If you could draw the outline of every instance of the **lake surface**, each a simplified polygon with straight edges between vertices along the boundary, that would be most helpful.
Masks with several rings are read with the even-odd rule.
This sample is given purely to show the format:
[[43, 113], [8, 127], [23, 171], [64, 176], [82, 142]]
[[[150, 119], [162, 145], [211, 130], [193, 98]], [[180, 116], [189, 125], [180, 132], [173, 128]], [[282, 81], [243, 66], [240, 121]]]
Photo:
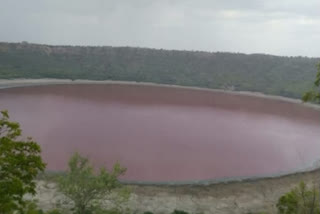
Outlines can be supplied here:
[[138, 181], [184, 181], [214, 179], [243, 176], [259, 176], [287, 172], [312, 165], [320, 156], [320, 111], [290, 102], [228, 93], [167, 87], [139, 85], [111, 84], [75, 84], [73, 85], [57, 85], [22, 87], [0, 90], [0, 109], [8, 109], [12, 120], [20, 122], [25, 136], [31, 136], [41, 144], [43, 156], [49, 170], [66, 170], [68, 159], [75, 150], [89, 157], [95, 165], [110, 167], [116, 160], [129, 169], [123, 179]]

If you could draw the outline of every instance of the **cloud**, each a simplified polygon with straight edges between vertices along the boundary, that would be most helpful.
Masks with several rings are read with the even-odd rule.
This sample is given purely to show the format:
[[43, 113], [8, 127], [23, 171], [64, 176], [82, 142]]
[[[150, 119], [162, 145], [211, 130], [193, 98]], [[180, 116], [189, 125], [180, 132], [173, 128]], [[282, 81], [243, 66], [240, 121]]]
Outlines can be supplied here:
[[82, 45], [138, 46], [171, 49], [244, 52], [249, 53], [267, 53], [279, 55], [297, 55], [320, 56], [320, 49], [315, 46], [320, 38], [320, 15], [317, 11], [320, 7], [320, 1], [316, 0], [303, 1], [299, 0], [199, 0], [104, 0], [30, 0], [26, 1], [10, 0], [0, 0], [0, 26], [1, 30], [0, 41], [28, 41], [38, 43]]

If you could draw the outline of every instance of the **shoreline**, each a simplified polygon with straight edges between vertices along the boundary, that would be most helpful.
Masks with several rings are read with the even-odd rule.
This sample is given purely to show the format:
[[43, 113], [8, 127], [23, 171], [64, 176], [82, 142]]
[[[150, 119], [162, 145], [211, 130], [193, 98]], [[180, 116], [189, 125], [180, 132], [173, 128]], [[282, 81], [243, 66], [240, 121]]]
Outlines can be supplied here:
[[[213, 179], [194, 180], [176, 181], [140, 181], [120, 179], [120, 182], [126, 185], [143, 186], [148, 186], [171, 187], [178, 187], [191, 186], [198, 187], [215, 185], [224, 184], [247, 183], [257, 182], [261, 181], [270, 180], [275, 180], [290, 177], [315, 173], [320, 172], [320, 165], [310, 164], [313, 165], [303, 168], [298, 168], [295, 170], [293, 170], [266, 175], [252, 176], [248, 176], [228, 177]], [[46, 170], [37, 180], [42, 180], [42, 176], [46, 177], [47, 176], [49, 177], [57, 175], [62, 175], [66, 172], [62, 171], [58, 171]], [[314, 161], [314, 163], [319, 163], [319, 161]]]
[[79, 79], [75, 80], [65, 79], [60, 79], [42, 78], [40, 79], [0, 79], [0, 89], [5, 89], [9, 88], [22, 87], [37, 86], [73, 84], [105, 84], [128, 85], [146, 86], [155, 87], [161, 87], [178, 89], [195, 90], [207, 92], [216, 92], [242, 96], [248, 96], [266, 99], [276, 100], [288, 102], [302, 105], [306, 107], [310, 107], [315, 109], [320, 110], [320, 105], [313, 104], [309, 103], [304, 103], [299, 99], [290, 98], [276, 95], [272, 95], [264, 94], [260, 92], [242, 91], [235, 91], [219, 89], [204, 88], [200, 87], [163, 84], [148, 82], [121, 81], [113, 80], [85, 80]]

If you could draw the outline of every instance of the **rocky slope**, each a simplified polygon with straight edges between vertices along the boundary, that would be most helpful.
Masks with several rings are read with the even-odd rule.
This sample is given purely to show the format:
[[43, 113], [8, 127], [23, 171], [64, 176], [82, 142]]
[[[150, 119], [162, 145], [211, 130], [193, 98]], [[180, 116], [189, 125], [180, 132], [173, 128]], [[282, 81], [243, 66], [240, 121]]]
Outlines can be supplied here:
[[[314, 171], [294, 174], [273, 178], [266, 178], [260, 179], [226, 183], [220, 183], [208, 185], [182, 185], [178, 186], [154, 185], [131, 185], [132, 193], [129, 201], [124, 204], [124, 208], [129, 208], [132, 212], [141, 213], [145, 211], [151, 211], [155, 213], [169, 213], [176, 209], [184, 210], [193, 213], [211, 213], [220, 214], [257, 213], [259, 212], [276, 213], [276, 206], [277, 201], [280, 196], [294, 187], [301, 181], [305, 182], [309, 185], [319, 185], [320, 171], [316, 170]], [[70, 203], [62, 194], [57, 191], [56, 184], [45, 180], [39, 180], [37, 187], [38, 194], [33, 198], [37, 200], [40, 207], [46, 210], [56, 207], [56, 204], [62, 204], [62, 207], [69, 207]], [[105, 202], [106, 207], [109, 204]]]

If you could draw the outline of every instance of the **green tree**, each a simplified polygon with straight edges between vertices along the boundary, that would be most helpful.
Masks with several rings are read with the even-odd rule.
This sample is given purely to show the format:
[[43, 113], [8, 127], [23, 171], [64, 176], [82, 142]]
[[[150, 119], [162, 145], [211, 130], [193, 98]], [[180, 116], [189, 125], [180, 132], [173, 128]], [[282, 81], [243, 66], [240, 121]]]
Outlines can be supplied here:
[[74, 209], [73, 209], [76, 214], [84, 214], [100, 207], [100, 202], [104, 199], [114, 201], [117, 205], [117, 201], [121, 201], [127, 199], [129, 195], [129, 190], [119, 182], [118, 177], [124, 174], [126, 170], [126, 168], [121, 167], [119, 163], [116, 163], [111, 171], [106, 170], [105, 168], [101, 168], [97, 174], [87, 158], [81, 156], [76, 152], [71, 158], [69, 162], [69, 169], [66, 175], [61, 176], [58, 182], [59, 190], [63, 193], [70, 199], [74, 202]]
[[23, 140], [21, 136], [22, 131], [21, 131], [19, 123], [10, 121], [8, 111], [1, 111], [0, 118], [0, 213], [11, 213], [15, 211], [23, 212], [23, 211], [27, 204], [23, 197], [26, 194], [36, 194], [35, 190], [36, 184], [34, 180], [38, 174], [44, 170], [45, 166], [40, 155], [41, 150], [38, 144], [30, 138]]
[[314, 86], [313, 89], [305, 93], [302, 99], [305, 102], [313, 102], [320, 103], [320, 62], [317, 66], [317, 71], [316, 78], [314, 82]]
[[124, 47], [77, 47], [37, 45], [22, 45], [18, 43], [0, 43], [0, 79], [31, 78], [85, 79], [96, 80], [121, 80], [141, 82], [149, 82], [210, 88], [221, 88], [233, 89], [237, 91], [252, 91], [295, 98], [299, 98], [310, 87], [310, 83], [314, 77], [312, 72], [318, 59], [303, 57], [281, 57], [259, 54], [250, 55], [235, 53], [213, 53], [193, 51], [172, 51]]
[[305, 93], [302, 99], [305, 102], [313, 101], [314, 102], [320, 102], [320, 62], [317, 66], [317, 70], [318, 70], [316, 77], [316, 80], [314, 82], [314, 88], [311, 90]]
[[277, 204], [278, 212], [281, 214], [319, 214], [320, 212], [319, 206], [317, 202], [319, 198], [319, 194], [315, 187], [311, 188], [312, 189], [307, 188], [307, 187], [304, 182], [301, 182], [298, 187], [295, 188], [289, 192], [282, 196], [280, 198]]

